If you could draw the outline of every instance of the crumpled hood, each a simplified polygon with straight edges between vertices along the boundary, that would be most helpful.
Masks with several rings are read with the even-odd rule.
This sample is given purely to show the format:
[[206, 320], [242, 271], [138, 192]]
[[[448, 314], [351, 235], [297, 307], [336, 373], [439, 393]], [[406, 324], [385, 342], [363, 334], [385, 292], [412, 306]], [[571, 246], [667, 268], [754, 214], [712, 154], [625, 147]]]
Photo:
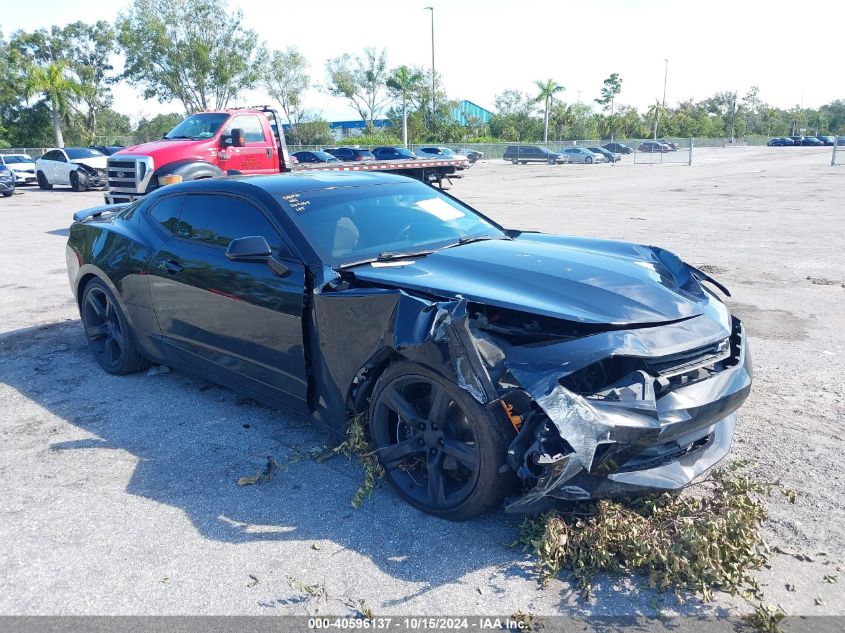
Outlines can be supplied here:
[[445, 249], [424, 257], [410, 258], [407, 265], [365, 264], [352, 269], [356, 278], [380, 285], [427, 292], [440, 296], [454, 297], [460, 295], [471, 301], [584, 323], [619, 324], [663, 323], [696, 316], [704, 312], [709, 298], [689, 269], [675, 255], [659, 248], [614, 241], [525, 233], [512, 240], [488, 240]]
[[70, 162], [77, 164], [83, 164], [94, 169], [99, 169], [103, 170], [107, 168], [107, 156], [98, 156], [96, 157], [89, 157], [77, 159], [72, 159]]

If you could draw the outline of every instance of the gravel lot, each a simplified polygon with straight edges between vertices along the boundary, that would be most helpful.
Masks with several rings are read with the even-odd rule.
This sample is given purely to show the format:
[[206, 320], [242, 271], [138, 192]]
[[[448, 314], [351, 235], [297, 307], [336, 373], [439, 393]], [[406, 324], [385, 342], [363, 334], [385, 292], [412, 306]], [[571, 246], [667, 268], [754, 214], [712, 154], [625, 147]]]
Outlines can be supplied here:
[[[402, 503], [384, 486], [358, 511], [349, 504], [363, 473], [343, 456], [319, 464], [302, 455], [332, 441], [303, 419], [255, 405], [232, 392], [177, 372], [113, 378], [100, 370], [87, 351], [65, 272], [64, 248], [71, 213], [102, 202], [101, 194], [24, 188], [12, 199], [0, 199], [0, 401], [3, 409], [0, 435], [0, 614], [244, 614], [349, 612], [348, 600], [364, 600], [376, 614], [511, 613], [519, 609], [539, 614], [655, 614], [655, 607], [693, 615], [743, 607], [727, 595], [706, 606], [693, 599], [680, 607], [671, 595], [655, 594], [629, 582], [602, 582], [594, 602], [584, 604], [563, 580], [539, 589], [525, 555], [504, 545], [514, 538], [519, 518], [498, 513], [457, 525], [425, 516]], [[756, 385], [742, 412], [733, 455], [756, 460], [763, 477], [780, 480], [801, 493], [794, 505], [778, 494], [770, 501], [771, 519], [764, 528], [770, 544], [813, 558], [812, 562], [779, 553], [758, 576], [769, 600], [796, 614], [845, 615], [845, 482], [844, 475], [845, 373], [845, 168], [829, 166], [829, 148], [735, 148], [696, 151], [695, 165], [608, 165], [516, 166], [499, 162], [477, 164], [450, 191], [507, 226], [660, 244], [714, 275], [733, 291], [732, 307], [747, 323], [756, 367]], [[236, 479], [260, 471], [269, 455], [287, 467], [270, 481], [238, 488]], [[302, 601], [287, 578], [325, 585], [329, 604]], [[822, 582], [825, 574], [838, 575], [838, 584]]]

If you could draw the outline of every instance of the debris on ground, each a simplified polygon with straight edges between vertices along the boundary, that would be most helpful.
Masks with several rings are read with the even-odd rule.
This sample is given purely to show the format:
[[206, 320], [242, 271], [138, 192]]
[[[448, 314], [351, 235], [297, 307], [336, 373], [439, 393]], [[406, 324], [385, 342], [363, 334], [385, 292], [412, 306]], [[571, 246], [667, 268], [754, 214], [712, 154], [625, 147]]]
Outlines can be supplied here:
[[351, 502], [352, 506], [358, 509], [363, 505], [365, 499], [371, 495], [379, 480], [383, 478], [385, 473], [374, 452], [368, 440], [364, 416], [356, 416], [350, 420], [347, 430], [347, 439], [331, 451], [336, 454], [343, 454], [349, 457], [356, 456], [364, 467], [364, 480], [355, 493]]
[[599, 573], [624, 574], [641, 572], [653, 589], [673, 591], [680, 603], [684, 601], [682, 593], [690, 592], [709, 602], [717, 590], [739, 594], [756, 609], [754, 617], [767, 630], [775, 630], [783, 609], [762, 603], [762, 592], [752, 573], [766, 564], [770, 552], [758, 529], [767, 515], [762, 499], [781, 484], [761, 482], [737, 472], [747, 463], [738, 461], [713, 473], [697, 485], [695, 492], [662, 495], [619, 501], [604, 500], [579, 504], [567, 512], [554, 511], [522, 521], [519, 537], [513, 544], [533, 551], [540, 581], [544, 584], [567, 569], [587, 600], [592, 598], [592, 580]]
[[148, 369], [146, 375], [149, 377], [160, 375], [169, 374], [171, 369], [165, 365], [154, 365]]
[[279, 463], [271, 456], [267, 456], [267, 461], [265, 467], [260, 471], [253, 475], [240, 477], [237, 481], [237, 486], [253, 485], [262, 480], [271, 480], [273, 471], [283, 471], [287, 469], [287, 467]]

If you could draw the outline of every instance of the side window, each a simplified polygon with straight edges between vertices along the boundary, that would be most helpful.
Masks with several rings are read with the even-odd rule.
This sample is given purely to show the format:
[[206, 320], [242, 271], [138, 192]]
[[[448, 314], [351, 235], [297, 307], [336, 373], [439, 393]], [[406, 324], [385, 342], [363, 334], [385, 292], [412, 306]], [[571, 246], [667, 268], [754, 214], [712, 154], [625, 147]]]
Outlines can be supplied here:
[[264, 143], [266, 140], [264, 136], [264, 131], [259, 118], [257, 115], [240, 115], [234, 117], [226, 128], [224, 134], [224, 138], [231, 133], [232, 129], [239, 128], [243, 130], [245, 143]]
[[233, 239], [250, 236], [264, 236], [273, 251], [283, 257], [291, 257], [290, 252], [284, 244], [279, 234], [259, 209], [240, 199], [222, 195], [210, 195], [199, 194], [186, 196], [177, 232], [179, 238], [192, 240], [219, 247], [226, 248]]
[[170, 233], [176, 233], [179, 224], [180, 216], [185, 196], [183, 195], [177, 195], [163, 198], [157, 202], [149, 212], [150, 216], [156, 220], [162, 227]]
[[55, 161], [60, 160], [59, 158], [60, 152], [56, 151], [58, 150], [54, 150], [46, 153], [42, 158], [45, 160]]

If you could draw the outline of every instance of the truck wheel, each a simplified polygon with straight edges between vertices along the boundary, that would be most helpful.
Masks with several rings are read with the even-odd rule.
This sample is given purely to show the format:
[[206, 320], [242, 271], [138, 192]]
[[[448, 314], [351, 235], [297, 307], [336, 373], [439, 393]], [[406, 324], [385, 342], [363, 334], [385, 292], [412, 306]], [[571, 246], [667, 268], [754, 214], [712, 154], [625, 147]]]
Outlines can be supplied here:
[[37, 180], [39, 187], [43, 190], [48, 190], [52, 189], [52, 185], [48, 182], [46, 177], [43, 172], [39, 171], [37, 174]]

